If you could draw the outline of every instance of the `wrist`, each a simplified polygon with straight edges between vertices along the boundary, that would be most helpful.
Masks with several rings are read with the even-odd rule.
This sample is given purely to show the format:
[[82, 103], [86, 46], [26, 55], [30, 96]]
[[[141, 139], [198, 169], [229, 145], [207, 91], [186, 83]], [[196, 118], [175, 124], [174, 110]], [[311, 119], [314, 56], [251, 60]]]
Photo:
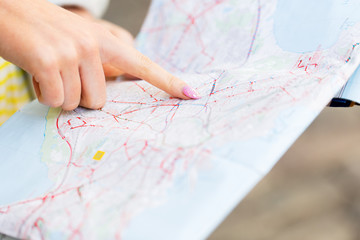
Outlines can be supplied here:
[[76, 14], [82, 17], [87, 18], [94, 18], [92, 14], [87, 10], [84, 8], [74, 5], [65, 5], [61, 7], [63, 7], [63, 8]]

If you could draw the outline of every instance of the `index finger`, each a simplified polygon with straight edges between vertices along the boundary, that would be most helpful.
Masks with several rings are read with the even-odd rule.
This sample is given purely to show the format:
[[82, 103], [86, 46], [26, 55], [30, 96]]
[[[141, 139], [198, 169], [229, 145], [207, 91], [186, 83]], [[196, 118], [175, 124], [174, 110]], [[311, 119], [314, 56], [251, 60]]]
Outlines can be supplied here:
[[114, 66], [122, 70], [127, 73], [144, 80], [148, 82], [158, 88], [168, 93], [173, 96], [183, 99], [199, 99], [200, 97], [196, 90], [187, 85], [185, 82], [174, 76], [161, 67], [157, 64], [153, 62], [147, 57], [135, 49], [119, 41], [114, 40], [115, 42], [113, 46], [119, 46], [112, 49], [107, 49], [106, 55], [108, 55], [109, 63]]

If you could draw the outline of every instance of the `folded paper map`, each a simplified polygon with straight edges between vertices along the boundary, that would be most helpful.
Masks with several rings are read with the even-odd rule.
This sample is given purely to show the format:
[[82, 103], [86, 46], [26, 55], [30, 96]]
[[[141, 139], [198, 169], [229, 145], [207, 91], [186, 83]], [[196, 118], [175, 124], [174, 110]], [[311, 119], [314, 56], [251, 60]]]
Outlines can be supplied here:
[[154, 0], [137, 41], [138, 49], [165, 68], [193, 86], [203, 97], [198, 100], [181, 100], [170, 96], [143, 81], [117, 81], [108, 84], [106, 107], [96, 111], [81, 108], [68, 112], [57, 109], [50, 109], [35, 102], [25, 107], [0, 128], [0, 193], [0, 232], [14, 237], [30, 239], [205, 239], [223, 219], [272, 167], [354, 73], [359, 64], [360, 22], [360, 2], [356, 0], [294, 0]]

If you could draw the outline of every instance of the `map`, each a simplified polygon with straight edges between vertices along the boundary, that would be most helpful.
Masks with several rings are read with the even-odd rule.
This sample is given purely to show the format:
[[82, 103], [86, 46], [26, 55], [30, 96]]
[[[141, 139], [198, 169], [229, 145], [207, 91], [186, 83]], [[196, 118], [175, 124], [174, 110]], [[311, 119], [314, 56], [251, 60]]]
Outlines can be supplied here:
[[137, 48], [156, 62], [194, 87], [203, 97], [198, 100], [181, 100], [170, 96], [143, 81], [131, 81], [120, 79], [108, 83], [107, 90], [108, 95], [105, 107], [97, 111], [81, 108], [68, 112], [57, 109], [50, 109], [35, 101], [20, 111], [0, 128], [0, 150], [2, 154], [0, 165], [0, 232], [18, 238], [37, 239], [205, 239], [238, 203], [266, 174], [347, 81], [359, 66], [360, 23], [360, 2], [355, 0], [286, 1], [282, 0], [154, 0], [137, 41]]

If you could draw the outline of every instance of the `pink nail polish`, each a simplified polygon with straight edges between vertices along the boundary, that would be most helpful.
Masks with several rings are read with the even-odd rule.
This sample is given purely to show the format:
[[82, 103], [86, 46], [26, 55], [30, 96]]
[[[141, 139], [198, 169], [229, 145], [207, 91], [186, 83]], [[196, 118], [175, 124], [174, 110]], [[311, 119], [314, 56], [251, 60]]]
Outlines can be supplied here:
[[184, 95], [192, 99], [200, 99], [201, 97], [199, 93], [194, 89], [189, 86], [185, 86], [182, 91]]

